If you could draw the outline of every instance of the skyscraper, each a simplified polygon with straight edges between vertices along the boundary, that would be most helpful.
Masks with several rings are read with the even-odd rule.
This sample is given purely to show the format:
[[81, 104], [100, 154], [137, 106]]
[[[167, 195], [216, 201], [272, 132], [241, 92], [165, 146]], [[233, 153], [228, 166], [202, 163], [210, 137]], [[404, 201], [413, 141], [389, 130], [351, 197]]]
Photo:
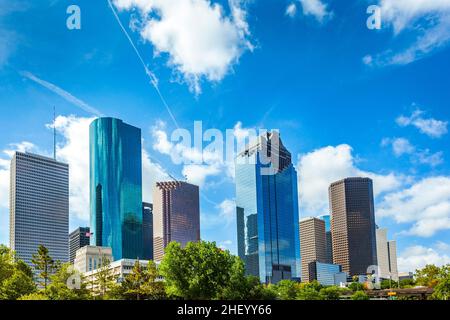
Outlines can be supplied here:
[[326, 246], [326, 263], [332, 264], [333, 262], [332, 244], [331, 225], [331, 217], [329, 214], [325, 214], [318, 217], [320, 219], [321, 219], [325, 221], [325, 226]]
[[142, 259], [147, 260], [153, 260], [153, 205], [150, 203], [143, 202], [143, 254]]
[[397, 257], [396, 250], [396, 241], [387, 241], [387, 229], [376, 229], [377, 258], [379, 269], [380, 275], [379, 273], [380, 278], [386, 279], [390, 279], [398, 281]]
[[297, 174], [291, 160], [291, 155], [280, 140], [277, 131], [259, 137], [255, 143], [250, 144], [236, 157], [236, 209], [237, 217], [238, 253], [245, 263], [247, 274], [258, 276], [261, 282], [267, 282], [275, 283], [283, 279], [300, 278], [300, 250], [297, 180]]
[[310, 276], [309, 269], [310, 262], [320, 262], [325, 263], [327, 258], [326, 253], [327, 253], [326, 248], [325, 221], [321, 219], [311, 217], [309, 218], [305, 218], [300, 221], [300, 241], [301, 255], [302, 277], [302, 282], [309, 282], [315, 279]]
[[53, 159], [28, 153], [16, 152], [11, 160], [10, 181], [10, 248], [16, 252], [18, 257], [31, 266], [32, 255], [36, 253], [39, 245], [45, 246], [54, 260], [58, 260], [62, 262], [68, 262], [69, 258], [68, 238], [69, 232], [69, 166]]
[[76, 251], [81, 248], [90, 244], [90, 228], [88, 227], [79, 227], [69, 234], [69, 260], [73, 265], [76, 255]]
[[142, 219], [142, 165], [141, 130], [125, 123], [121, 120], [112, 118], [98, 118], [90, 124], [90, 220], [92, 236], [91, 245], [107, 247], [111, 247], [114, 260], [126, 258], [135, 259], [143, 256]]
[[154, 250], [154, 261], [160, 261], [163, 257], [165, 247], [172, 241], [180, 242], [183, 247], [189, 242], [195, 242], [200, 240], [200, 220], [199, 197], [199, 187], [185, 182], [177, 181], [170, 182], [157, 182], [153, 190], [153, 218], [154, 242], [153, 246]]
[[368, 178], [348, 178], [332, 183], [329, 188], [330, 209], [332, 218], [331, 223], [333, 251], [333, 260], [335, 264], [340, 264], [345, 272], [349, 273], [350, 276], [357, 275], [365, 275], [369, 266], [377, 264], [374, 205], [372, 180]]

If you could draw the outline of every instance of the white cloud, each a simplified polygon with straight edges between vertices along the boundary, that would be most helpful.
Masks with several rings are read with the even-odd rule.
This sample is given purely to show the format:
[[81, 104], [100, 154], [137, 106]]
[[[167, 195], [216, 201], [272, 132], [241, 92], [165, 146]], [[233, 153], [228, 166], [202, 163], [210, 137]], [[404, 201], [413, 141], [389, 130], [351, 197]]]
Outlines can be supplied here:
[[450, 229], [450, 178], [442, 176], [440, 177], [432, 177], [423, 179], [415, 183], [410, 187], [385, 195], [377, 208], [377, 217], [389, 217], [393, 219], [398, 223], [404, 223], [413, 224], [411, 228], [403, 233], [407, 235], [413, 235], [423, 237], [430, 237], [441, 230], [446, 230]]
[[149, 154], [145, 149], [143, 149], [142, 158], [142, 180], [143, 184], [142, 189], [143, 194], [142, 195], [143, 201], [153, 203], [152, 193], [153, 187], [157, 181], [167, 181], [169, 178], [168, 174], [165, 171], [160, 165], [155, 163], [151, 161]]
[[167, 54], [169, 58], [168, 65], [174, 69], [177, 74], [181, 75], [184, 79], [197, 94], [201, 92], [200, 82], [204, 79], [214, 82], [221, 81], [231, 69], [233, 65], [237, 64], [242, 54], [248, 50], [252, 51], [253, 47], [249, 40], [250, 34], [248, 25], [246, 21], [246, 12], [243, 8], [240, 0], [229, 0], [230, 13], [228, 16], [221, 5], [212, 3], [208, 0], [114, 0], [114, 5], [120, 10], [130, 10], [137, 8], [141, 14], [140, 28], [140, 34], [143, 39], [153, 44], [155, 55]]
[[419, 150], [406, 139], [404, 138], [383, 138], [381, 145], [386, 146], [391, 145], [393, 152], [396, 157], [399, 157], [406, 154], [410, 156], [413, 163], [425, 164], [434, 167], [444, 162], [443, 157], [443, 151], [432, 153], [429, 149]]
[[319, 215], [329, 212], [328, 197], [328, 188], [331, 183], [346, 177], [362, 176], [369, 177], [374, 180], [374, 194], [377, 196], [384, 192], [391, 191], [402, 185], [404, 177], [391, 173], [384, 175], [361, 170], [357, 168], [355, 159], [352, 153], [352, 149], [348, 144], [343, 144], [335, 147], [331, 146], [321, 148], [300, 156], [297, 166], [299, 174], [299, 185], [300, 205], [302, 216]]
[[424, 118], [423, 116], [424, 112], [418, 109], [417, 108], [409, 117], [402, 115], [396, 119], [396, 123], [401, 127], [412, 126], [416, 127], [420, 132], [429, 136], [433, 138], [439, 138], [448, 133], [447, 125], [448, 127], [448, 121], [443, 121], [432, 118]]
[[438, 252], [439, 251], [434, 249], [418, 245], [409, 247], [398, 257], [398, 268], [400, 272], [413, 272], [424, 267], [428, 264], [433, 264], [437, 266], [441, 266], [450, 263], [450, 258], [447, 254]]
[[382, 18], [384, 24], [392, 27], [395, 36], [407, 31], [413, 34], [417, 34], [414, 41], [404, 49], [397, 52], [389, 50], [373, 56], [368, 55], [369, 59], [363, 60], [366, 64], [379, 66], [392, 65], [403, 65], [411, 63], [426, 56], [447, 45], [450, 40], [450, 1], [446, 0], [380, 0]]
[[332, 16], [332, 12], [328, 10], [328, 6], [320, 0], [299, 0], [302, 6], [304, 15], [310, 15], [316, 18], [319, 22], [323, 22], [325, 18], [330, 17]]
[[288, 16], [292, 18], [296, 16], [297, 11], [297, 7], [295, 3], [292, 3], [287, 6], [285, 14]]
[[[208, 182], [208, 178], [222, 176], [226, 179], [234, 179], [234, 161], [236, 153], [244, 148], [249, 142], [253, 142], [257, 135], [256, 130], [244, 128], [241, 122], [237, 122], [233, 128], [231, 137], [227, 138], [233, 138], [233, 145], [221, 144], [220, 147], [227, 147], [224, 149], [210, 149], [204, 146], [203, 150], [199, 149], [192, 145], [193, 141], [189, 141], [185, 140], [177, 142], [173, 142], [166, 130], [164, 122], [159, 121], [152, 128], [152, 134], [154, 138], [153, 149], [162, 154], [169, 156], [174, 164], [183, 165], [182, 172], [189, 182], [204, 187]], [[227, 136], [223, 137], [224, 143], [226, 142]], [[192, 140], [190, 133], [186, 132]]]
[[236, 214], [236, 205], [234, 200], [228, 199], [226, 199], [217, 206], [220, 210], [220, 218], [228, 225], [235, 220]]

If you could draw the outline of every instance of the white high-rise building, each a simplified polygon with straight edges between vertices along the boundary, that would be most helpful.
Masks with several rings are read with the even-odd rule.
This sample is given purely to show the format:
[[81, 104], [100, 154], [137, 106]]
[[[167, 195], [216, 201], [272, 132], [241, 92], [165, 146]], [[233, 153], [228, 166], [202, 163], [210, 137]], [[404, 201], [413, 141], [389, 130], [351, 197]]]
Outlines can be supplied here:
[[377, 253], [377, 257], [379, 269], [380, 275], [379, 273], [380, 278], [387, 279], [391, 279], [398, 282], [397, 256], [396, 251], [396, 241], [390, 240], [392, 241], [387, 241], [387, 229], [377, 229], [376, 231]]
[[21, 260], [31, 266], [32, 255], [37, 252], [39, 245], [45, 246], [53, 259], [64, 263], [69, 261], [69, 168], [68, 164], [62, 163], [50, 158], [28, 153], [16, 152], [11, 161], [10, 180], [10, 246]]

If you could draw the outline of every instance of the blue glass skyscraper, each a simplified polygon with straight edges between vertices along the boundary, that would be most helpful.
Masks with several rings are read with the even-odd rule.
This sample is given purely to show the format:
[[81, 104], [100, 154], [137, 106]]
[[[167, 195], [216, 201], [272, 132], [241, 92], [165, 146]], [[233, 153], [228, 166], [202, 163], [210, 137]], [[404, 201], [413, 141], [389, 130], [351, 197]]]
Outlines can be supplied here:
[[143, 257], [142, 218], [142, 167], [141, 130], [125, 123], [121, 120], [112, 118], [98, 118], [91, 123], [90, 128], [90, 220], [92, 236], [91, 241], [92, 245], [112, 247], [114, 261], [125, 258], [134, 259]]
[[[236, 205], [237, 219], [238, 253], [245, 263], [247, 274], [258, 276], [262, 282], [275, 283], [283, 279], [300, 278], [300, 254], [297, 173], [291, 161], [291, 155], [283, 145], [277, 133], [273, 132], [258, 138], [257, 142], [251, 145], [238, 155], [236, 162]], [[267, 172], [269, 168], [273, 169], [271, 175]], [[267, 161], [268, 157], [272, 161]]]

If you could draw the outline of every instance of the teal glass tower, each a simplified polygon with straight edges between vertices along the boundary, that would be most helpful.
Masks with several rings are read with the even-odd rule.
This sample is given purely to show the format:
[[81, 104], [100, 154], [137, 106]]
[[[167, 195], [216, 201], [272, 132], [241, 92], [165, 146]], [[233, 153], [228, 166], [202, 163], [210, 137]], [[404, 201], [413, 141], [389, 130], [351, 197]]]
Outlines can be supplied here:
[[[259, 137], [256, 143], [248, 147], [237, 156], [236, 163], [236, 203], [238, 247], [238, 254], [245, 263], [247, 274], [258, 276], [261, 282], [274, 283], [284, 279], [300, 280], [300, 252], [297, 174], [291, 160], [291, 155], [283, 145], [277, 133], [270, 133], [264, 136]], [[268, 174], [263, 170], [273, 166], [273, 162], [262, 161], [265, 155], [275, 159], [277, 163], [272, 173]]]
[[92, 236], [90, 244], [98, 246], [111, 247], [114, 260], [125, 259], [143, 258], [142, 212], [142, 165], [141, 130], [125, 123], [121, 120], [112, 118], [98, 118], [90, 124], [90, 220]]

